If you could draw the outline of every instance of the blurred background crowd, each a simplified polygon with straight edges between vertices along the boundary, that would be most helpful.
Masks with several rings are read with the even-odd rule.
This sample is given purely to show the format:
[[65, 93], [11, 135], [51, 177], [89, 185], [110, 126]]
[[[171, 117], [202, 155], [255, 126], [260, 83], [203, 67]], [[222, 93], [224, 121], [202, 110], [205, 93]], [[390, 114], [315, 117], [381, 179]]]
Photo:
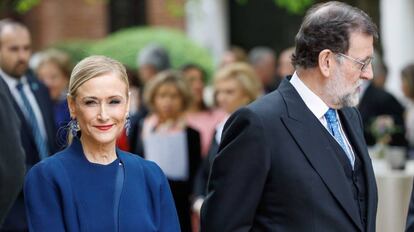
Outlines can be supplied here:
[[[55, 142], [56, 150], [62, 149], [66, 142], [66, 128], [70, 119], [66, 100], [68, 83], [72, 68], [80, 59], [93, 54], [105, 55], [121, 61], [128, 68], [131, 101], [129, 117], [130, 128], [117, 140], [120, 148], [156, 161], [168, 177], [179, 216], [182, 231], [197, 231], [200, 208], [204, 197], [211, 163], [216, 153], [226, 119], [239, 108], [276, 89], [281, 80], [295, 72], [290, 60], [294, 50], [294, 37], [298, 29], [305, 10], [318, 1], [314, 0], [288, 1], [262, 0], [258, 1], [238, 0], [221, 1], [199, 0], [126, 0], [122, 1], [84, 0], [65, 1], [61, 0], [1, 0], [0, 5], [0, 68], [21, 64], [27, 67], [21, 75], [29, 75], [36, 79], [32, 82], [27, 78], [31, 89], [47, 87], [50, 104], [36, 100], [29, 101], [40, 112], [51, 111], [52, 118], [38, 117], [39, 126], [43, 128], [42, 135]], [[373, 62], [374, 80], [362, 84], [360, 110], [365, 127], [365, 138], [369, 146], [386, 145], [404, 147], [409, 158], [414, 144], [414, 53], [413, 47], [414, 29], [406, 26], [407, 18], [414, 17], [414, 2], [401, 0], [391, 6], [383, 0], [349, 0], [348, 3], [359, 7], [369, 13], [379, 26], [382, 38], [376, 45], [376, 54]], [[1, 26], [7, 24], [10, 19], [23, 23], [29, 30], [30, 52], [15, 60], [5, 52], [6, 41], [3, 37]], [[3, 231], [25, 230], [14, 226], [25, 221], [16, 202], [5, 221]], [[25, 148], [26, 157], [37, 157], [26, 161], [27, 169], [43, 158], [40, 153], [33, 155]], [[27, 136], [35, 136], [22, 126], [19, 131]], [[0, 70], [0, 76], [7, 76], [7, 70]], [[398, 30], [389, 25], [396, 22], [399, 26]], [[49, 128], [55, 128], [49, 134]]]

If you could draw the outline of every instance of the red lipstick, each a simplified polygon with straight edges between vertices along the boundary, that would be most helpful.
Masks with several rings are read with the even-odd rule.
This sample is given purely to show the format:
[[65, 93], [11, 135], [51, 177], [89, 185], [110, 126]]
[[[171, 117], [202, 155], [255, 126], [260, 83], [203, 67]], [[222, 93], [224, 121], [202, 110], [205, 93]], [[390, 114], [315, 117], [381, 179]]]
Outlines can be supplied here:
[[96, 128], [102, 131], [106, 131], [112, 128], [114, 126], [112, 125], [103, 125], [99, 126], [93, 126]]

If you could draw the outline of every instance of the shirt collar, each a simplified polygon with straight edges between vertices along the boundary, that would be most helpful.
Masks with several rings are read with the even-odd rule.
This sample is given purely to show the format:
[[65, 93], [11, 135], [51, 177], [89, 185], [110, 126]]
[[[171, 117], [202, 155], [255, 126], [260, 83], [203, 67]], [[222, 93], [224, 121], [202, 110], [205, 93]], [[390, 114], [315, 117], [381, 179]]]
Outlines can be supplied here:
[[296, 90], [306, 105], [310, 110], [318, 119], [322, 118], [329, 108], [322, 100], [322, 99], [309, 89], [305, 84], [299, 77], [296, 72], [295, 72], [292, 77], [290, 81], [290, 82]]
[[24, 76], [23, 76], [19, 79], [14, 78], [5, 73], [1, 68], [0, 70], [0, 75], [4, 81], [5, 81], [9, 88], [10, 89], [14, 89], [20, 80], [23, 85], [27, 84], [27, 78]]

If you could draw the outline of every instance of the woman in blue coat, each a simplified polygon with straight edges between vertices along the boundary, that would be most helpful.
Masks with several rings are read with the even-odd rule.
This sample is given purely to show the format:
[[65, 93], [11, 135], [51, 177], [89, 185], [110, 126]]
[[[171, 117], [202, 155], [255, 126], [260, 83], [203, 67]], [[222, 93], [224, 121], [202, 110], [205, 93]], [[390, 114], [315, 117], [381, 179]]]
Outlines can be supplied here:
[[123, 232], [136, 231], [180, 231], [177, 215], [167, 180], [160, 168], [154, 163], [116, 148], [116, 139], [123, 129], [127, 118], [129, 105], [128, 82], [125, 69], [119, 62], [103, 56], [91, 56], [81, 61], [73, 70], [69, 84], [68, 103], [72, 120], [70, 124], [70, 144], [66, 149], [39, 163], [30, 170], [27, 176], [24, 191], [30, 231], [53, 232], [66, 231], [70, 232], [85, 231], [119, 231]]

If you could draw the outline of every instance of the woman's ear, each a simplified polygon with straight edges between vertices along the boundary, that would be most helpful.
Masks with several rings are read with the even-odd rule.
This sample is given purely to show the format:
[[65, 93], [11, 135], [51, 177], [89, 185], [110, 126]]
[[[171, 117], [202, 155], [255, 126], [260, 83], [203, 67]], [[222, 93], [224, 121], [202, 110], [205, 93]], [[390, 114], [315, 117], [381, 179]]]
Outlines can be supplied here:
[[327, 49], [323, 49], [319, 54], [318, 59], [318, 64], [320, 71], [322, 74], [322, 75], [326, 77], [330, 76], [331, 69], [332, 65], [332, 61], [331, 59], [334, 54], [331, 50]]
[[67, 97], [68, 106], [71, 119], [72, 118], [76, 118], [76, 112], [75, 101], [73, 97], [69, 95]]

